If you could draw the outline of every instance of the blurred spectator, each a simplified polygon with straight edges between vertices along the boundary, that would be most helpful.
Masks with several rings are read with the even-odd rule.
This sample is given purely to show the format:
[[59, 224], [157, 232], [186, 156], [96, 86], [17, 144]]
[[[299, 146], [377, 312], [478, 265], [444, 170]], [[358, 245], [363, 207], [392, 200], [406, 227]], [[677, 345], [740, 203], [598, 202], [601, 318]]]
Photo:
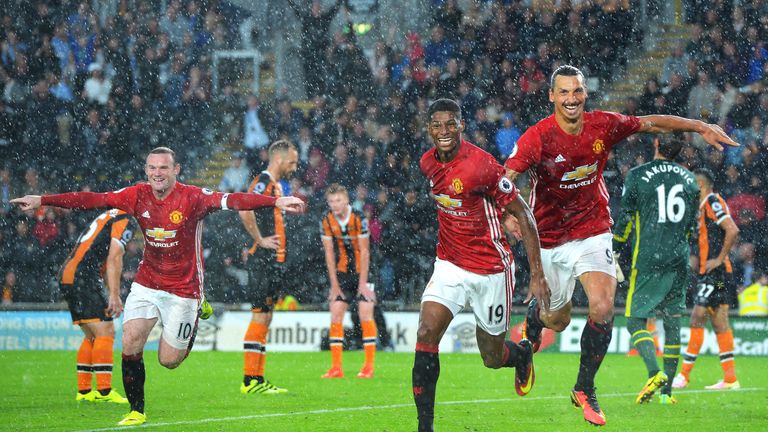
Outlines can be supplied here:
[[665, 58], [662, 69], [661, 80], [661, 84], [670, 84], [673, 75], [677, 74], [684, 79], [688, 79], [688, 71], [687, 67], [688, 61], [688, 57], [684, 50], [684, 48], [681, 43], [675, 47], [670, 55]]
[[256, 170], [261, 168], [258, 155], [259, 151], [266, 148], [270, 142], [269, 137], [264, 127], [264, 114], [258, 99], [255, 95], [249, 95], [247, 101], [247, 108], [244, 117], [243, 125], [244, 127], [244, 138], [243, 142], [245, 159], [249, 168]]
[[46, 208], [36, 216], [36, 222], [33, 227], [31, 233], [37, 240], [41, 247], [45, 248], [60, 235], [60, 227], [53, 208]]
[[230, 165], [223, 173], [221, 181], [218, 186], [218, 190], [224, 192], [242, 192], [246, 191], [252, 178], [249, 168], [243, 164], [243, 155], [239, 152], [234, 152], [231, 157]]
[[106, 105], [109, 99], [112, 88], [112, 84], [110, 80], [105, 77], [101, 65], [97, 63], [93, 63], [89, 65], [88, 70], [91, 76], [85, 81], [82, 92], [82, 98], [91, 103], [96, 103], [100, 105]]
[[6, 271], [3, 277], [2, 300], [2, 305], [8, 305], [13, 303], [14, 296], [17, 286], [16, 273], [12, 270]]
[[327, 68], [322, 54], [329, 45], [328, 36], [330, 24], [342, 5], [342, 0], [337, 0], [333, 6], [323, 13], [321, 2], [317, 0], [312, 0], [311, 4], [308, 9], [305, 2], [300, 3], [295, 0], [288, 0], [288, 4], [293, 10], [301, 25], [300, 36], [300, 53], [302, 58], [306, 93], [308, 98], [327, 93], [322, 77]]
[[514, 122], [514, 114], [509, 112], [504, 114], [502, 126], [498, 131], [495, 138], [495, 141], [501, 160], [506, 160], [516, 147], [517, 141], [520, 137], [522, 133]]

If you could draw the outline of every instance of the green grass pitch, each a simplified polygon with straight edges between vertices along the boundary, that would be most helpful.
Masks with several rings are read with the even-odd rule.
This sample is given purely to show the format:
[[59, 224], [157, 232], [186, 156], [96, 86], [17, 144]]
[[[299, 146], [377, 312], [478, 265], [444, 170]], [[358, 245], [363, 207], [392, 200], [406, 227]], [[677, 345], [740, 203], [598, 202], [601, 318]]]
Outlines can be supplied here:
[[[242, 353], [195, 352], [177, 370], [167, 370], [158, 365], [155, 352], [146, 352], [147, 378], [146, 390], [148, 423], [135, 429], [170, 431], [415, 431], [417, 422], [410, 389], [413, 353], [378, 353], [375, 379], [363, 380], [354, 377], [362, 362], [362, 352], [344, 353], [346, 379], [326, 380], [319, 379], [330, 363], [329, 353], [268, 353], [267, 378], [291, 391], [287, 394], [265, 396], [243, 395], [238, 392], [242, 371]], [[436, 408], [436, 431], [557, 431], [594, 430], [569, 403], [568, 393], [575, 380], [578, 356], [569, 354], [543, 354], [535, 356], [537, 379], [533, 391], [523, 399], [514, 393], [512, 370], [485, 370], [478, 354], [445, 354], [441, 356], [441, 369]], [[763, 431], [768, 423], [768, 358], [736, 357], [742, 391], [715, 392], [702, 390], [704, 386], [715, 382], [722, 376], [716, 356], [703, 356], [698, 360], [689, 389], [675, 392], [680, 404], [662, 407], [655, 397], [652, 404], [637, 406], [633, 399], [644, 383], [645, 372], [641, 359], [609, 354], [597, 378], [598, 396], [608, 421], [605, 431]], [[60, 431], [117, 430], [116, 424], [128, 410], [127, 405], [76, 403], [75, 352], [4, 352], [0, 352], [2, 398], [0, 402], [0, 430]], [[116, 358], [114, 385], [123, 394], [119, 363]]]

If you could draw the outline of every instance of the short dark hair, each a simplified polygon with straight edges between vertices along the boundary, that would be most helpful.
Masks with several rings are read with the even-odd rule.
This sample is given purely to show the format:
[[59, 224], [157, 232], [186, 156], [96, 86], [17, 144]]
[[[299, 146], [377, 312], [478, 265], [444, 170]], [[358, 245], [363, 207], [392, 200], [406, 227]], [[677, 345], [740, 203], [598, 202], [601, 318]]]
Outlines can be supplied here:
[[713, 186], [715, 177], [713, 173], [710, 169], [706, 168], [699, 168], [695, 170], [694, 169], [694, 174], [697, 176], [703, 177], [706, 182], [709, 186]]
[[430, 106], [428, 110], [428, 118], [432, 119], [431, 118], [434, 113], [444, 111], [453, 113], [457, 115], [460, 120], [462, 118], [460, 105], [455, 101], [451, 99], [446, 98], [442, 98], [433, 102]]
[[167, 147], [164, 147], [160, 146], [162, 147], [157, 147], [150, 151], [149, 154], [170, 154], [173, 160], [175, 164], [176, 162], [175, 152], [171, 149]]
[[297, 150], [296, 146], [290, 141], [286, 140], [279, 140], [272, 143], [269, 147], [268, 152], [271, 158], [275, 153], [286, 153], [291, 150]]
[[583, 81], [584, 77], [583, 72], [574, 66], [570, 65], [563, 65], [555, 69], [552, 74], [550, 80], [550, 88], [554, 88], [555, 79], [558, 75], [569, 76], [581, 76]]
[[682, 140], [676, 138], [666, 139], [660, 137], [659, 140], [658, 150], [660, 155], [669, 160], [673, 160], [678, 156], [685, 144]]

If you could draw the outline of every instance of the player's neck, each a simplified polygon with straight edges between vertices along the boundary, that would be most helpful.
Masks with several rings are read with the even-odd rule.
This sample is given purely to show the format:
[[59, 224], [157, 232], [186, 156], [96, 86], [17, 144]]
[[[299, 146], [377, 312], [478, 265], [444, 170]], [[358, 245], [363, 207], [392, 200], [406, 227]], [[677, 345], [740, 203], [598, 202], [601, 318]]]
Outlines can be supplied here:
[[458, 144], [449, 152], [441, 152], [440, 150], [436, 150], [437, 154], [437, 159], [442, 163], [446, 163], [450, 162], [455, 158], [458, 153], [461, 146], [461, 139]]
[[584, 118], [582, 114], [575, 120], [570, 120], [561, 115], [557, 113], [555, 115], [555, 119], [560, 128], [566, 133], [570, 135], [578, 135], [583, 131]]
[[277, 182], [281, 180], [281, 176], [279, 174], [279, 170], [276, 168], [278, 167], [268, 166], [266, 170], [274, 181]]
[[160, 191], [153, 189], [152, 191], [155, 198], [159, 200], [163, 200], [169, 196], [175, 187], [176, 183], [174, 182], [167, 188], [161, 191]]

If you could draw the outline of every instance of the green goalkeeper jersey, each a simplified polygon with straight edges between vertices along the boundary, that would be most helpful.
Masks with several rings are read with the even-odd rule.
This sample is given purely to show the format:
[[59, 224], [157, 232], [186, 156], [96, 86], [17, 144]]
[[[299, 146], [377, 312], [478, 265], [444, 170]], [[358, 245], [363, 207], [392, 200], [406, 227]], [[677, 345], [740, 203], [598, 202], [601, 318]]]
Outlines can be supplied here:
[[696, 227], [698, 206], [699, 189], [694, 175], [684, 167], [674, 162], [666, 160], [654, 160], [630, 170], [625, 180], [621, 203], [621, 210], [615, 230], [614, 241], [622, 243], [629, 239], [634, 227], [635, 231], [632, 256], [632, 268], [641, 271], [656, 271], [687, 264], [690, 255], [689, 236]]

